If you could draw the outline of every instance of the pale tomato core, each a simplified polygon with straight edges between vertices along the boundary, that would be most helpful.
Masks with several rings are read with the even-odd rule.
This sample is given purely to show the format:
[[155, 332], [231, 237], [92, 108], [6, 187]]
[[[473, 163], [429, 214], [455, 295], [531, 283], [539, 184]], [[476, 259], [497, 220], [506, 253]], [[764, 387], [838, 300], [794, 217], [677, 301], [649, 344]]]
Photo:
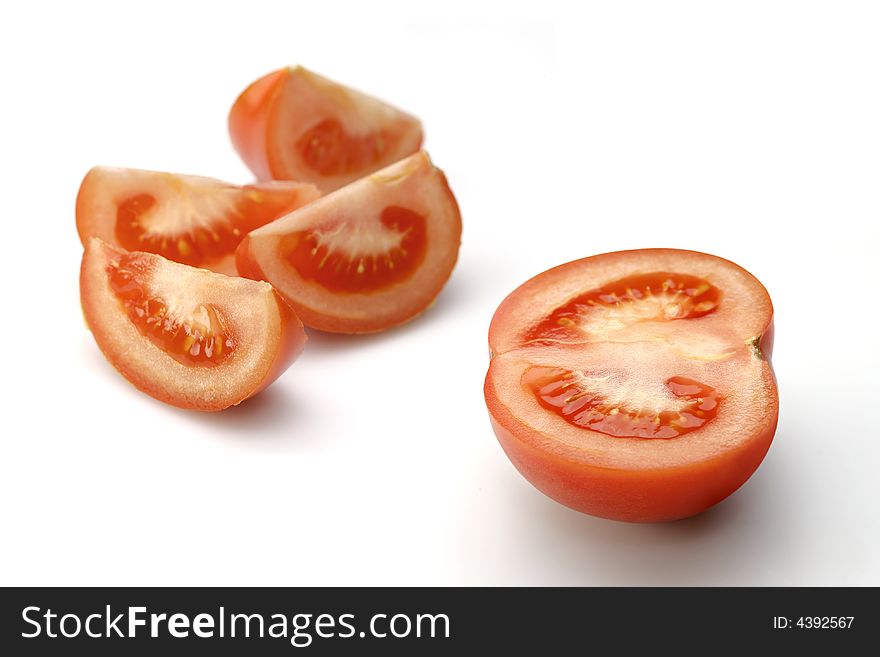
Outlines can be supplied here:
[[337, 246], [338, 235], [355, 233], [357, 229], [345, 221], [306, 231], [300, 231], [286, 237], [283, 249], [289, 262], [303, 279], [315, 282], [332, 292], [353, 293], [372, 293], [408, 279], [420, 266], [427, 252], [427, 234], [425, 217], [410, 209], [398, 206], [388, 206], [381, 213], [379, 226], [364, 229], [375, 237], [378, 231], [396, 237], [396, 244], [378, 252], [374, 250], [367, 235], [360, 239], [362, 250], [357, 245]]
[[184, 318], [176, 317], [171, 313], [165, 300], [149, 293], [143, 283], [144, 278], [150, 275], [151, 263], [137, 254], [125, 254], [106, 268], [111, 288], [123, 305], [130, 320], [140, 332], [176, 360], [186, 365], [217, 365], [227, 358], [236, 348], [236, 340], [228, 328], [221, 310], [212, 304], [202, 304], [193, 309], [189, 317]]
[[296, 142], [296, 148], [304, 161], [310, 168], [324, 176], [329, 176], [355, 173], [372, 169], [385, 155], [396, 140], [392, 134], [386, 131], [375, 131], [362, 136], [351, 135], [337, 119], [325, 119], [310, 128], [300, 135]]
[[685, 403], [677, 410], [650, 408], [632, 408], [627, 405], [608, 402], [597, 388], [590, 385], [590, 381], [600, 377], [594, 377], [588, 372], [575, 372], [561, 368], [531, 366], [523, 375], [523, 381], [534, 393], [539, 403], [545, 408], [555, 413], [573, 425], [617, 437], [633, 437], [655, 439], [668, 439], [675, 438], [700, 428], [713, 419], [718, 411], [720, 396], [713, 388], [692, 379], [676, 376], [666, 380], [666, 386], [673, 395]]
[[720, 290], [699, 277], [679, 273], [653, 272], [623, 278], [580, 295], [555, 310], [545, 319], [529, 330], [526, 335], [526, 341], [558, 341], [575, 340], [582, 335], [580, 326], [598, 311], [604, 311], [608, 319], [625, 323], [635, 321], [692, 319], [704, 316], [716, 310], [720, 299]]
[[245, 235], [252, 230], [263, 225], [286, 211], [290, 204], [290, 197], [283, 192], [245, 188], [228, 209], [228, 213], [217, 216], [198, 216], [185, 223], [181, 221], [181, 229], [174, 232], [151, 230], [150, 213], [163, 211], [154, 196], [148, 193], [141, 193], [125, 199], [117, 204], [116, 238], [120, 246], [130, 251], [144, 251], [157, 254], [176, 262], [198, 267], [215, 262], [233, 253]]

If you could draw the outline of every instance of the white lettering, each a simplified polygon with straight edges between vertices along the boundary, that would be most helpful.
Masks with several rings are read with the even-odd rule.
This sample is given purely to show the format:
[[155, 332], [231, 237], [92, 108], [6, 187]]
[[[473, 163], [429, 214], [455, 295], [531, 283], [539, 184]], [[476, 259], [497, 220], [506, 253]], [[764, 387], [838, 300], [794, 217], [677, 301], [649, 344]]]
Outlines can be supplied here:
[[39, 612], [40, 608], [39, 607], [29, 606], [22, 610], [22, 619], [36, 628], [36, 631], [30, 634], [22, 632], [21, 636], [24, 638], [33, 638], [38, 636], [41, 632], [41, 625], [36, 621], [28, 617], [29, 612], [33, 610]]
[[177, 638], [186, 638], [189, 634], [189, 618], [184, 614], [178, 613], [170, 616], [168, 620], [168, 630], [171, 635]]
[[193, 630], [196, 635], [202, 638], [209, 638], [213, 636], [214, 632], [214, 618], [208, 614], [203, 613], [196, 616], [193, 621]]
[[135, 638], [137, 633], [137, 626], [146, 626], [146, 620], [138, 618], [138, 614], [147, 612], [145, 607], [129, 607], [129, 613], [128, 634], [129, 638]]

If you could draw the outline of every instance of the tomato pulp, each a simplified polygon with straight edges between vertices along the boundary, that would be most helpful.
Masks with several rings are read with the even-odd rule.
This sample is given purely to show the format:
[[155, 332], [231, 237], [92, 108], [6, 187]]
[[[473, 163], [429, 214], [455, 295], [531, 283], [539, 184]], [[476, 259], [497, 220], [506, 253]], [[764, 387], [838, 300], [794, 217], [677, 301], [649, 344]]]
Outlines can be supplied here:
[[123, 168], [95, 167], [84, 178], [77, 198], [76, 213], [78, 231], [83, 245], [93, 236], [127, 250], [155, 253], [173, 261], [235, 276], [234, 257], [235, 249], [247, 233], [319, 197], [320, 193], [314, 185], [295, 182], [270, 182], [239, 187], [212, 178]]

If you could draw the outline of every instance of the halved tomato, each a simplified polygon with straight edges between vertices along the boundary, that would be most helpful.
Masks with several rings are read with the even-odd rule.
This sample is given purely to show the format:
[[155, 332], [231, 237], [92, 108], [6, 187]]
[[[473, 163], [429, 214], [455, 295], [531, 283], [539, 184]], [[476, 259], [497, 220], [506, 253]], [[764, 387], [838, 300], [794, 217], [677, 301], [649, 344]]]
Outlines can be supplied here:
[[307, 326], [331, 332], [350, 333], [376, 332], [408, 321], [425, 309], [442, 289], [455, 264], [460, 244], [461, 222], [458, 206], [442, 172], [432, 165], [426, 153], [420, 152], [368, 177], [363, 178], [249, 234], [237, 250], [237, 266], [242, 275], [270, 282], [290, 304]]
[[233, 144], [245, 162], [259, 179], [289, 179], [313, 182], [324, 192], [331, 191], [375, 171], [417, 151], [422, 142], [422, 127], [417, 119], [374, 98], [327, 79], [300, 67], [277, 70], [254, 82], [236, 100], [229, 114], [229, 129]]
[[318, 198], [321, 194], [312, 184], [292, 182], [271, 182], [240, 187], [210, 178], [122, 168], [96, 167], [89, 171], [81, 184], [76, 205], [77, 230], [84, 245], [93, 236], [126, 249], [155, 253], [174, 261], [235, 276], [234, 252], [243, 237], [250, 231]]
[[139, 389], [162, 401], [184, 408], [215, 412], [236, 404], [258, 393], [282, 373], [300, 353], [306, 338], [301, 322], [270, 285], [182, 265], [147, 252], [128, 252], [95, 238], [87, 241], [80, 274], [81, 299], [85, 318], [102, 352], [114, 367]]
[[778, 394], [770, 362], [773, 310], [767, 291], [751, 274], [727, 260], [702, 253], [668, 249], [649, 249], [604, 254], [568, 263], [538, 275], [510, 294], [496, 311], [489, 330], [491, 360], [484, 390], [493, 428], [509, 459], [532, 484], [554, 499], [577, 510], [600, 517], [637, 522], [674, 520], [697, 514], [727, 497], [747, 480], [762, 461], [774, 436], [778, 414]]

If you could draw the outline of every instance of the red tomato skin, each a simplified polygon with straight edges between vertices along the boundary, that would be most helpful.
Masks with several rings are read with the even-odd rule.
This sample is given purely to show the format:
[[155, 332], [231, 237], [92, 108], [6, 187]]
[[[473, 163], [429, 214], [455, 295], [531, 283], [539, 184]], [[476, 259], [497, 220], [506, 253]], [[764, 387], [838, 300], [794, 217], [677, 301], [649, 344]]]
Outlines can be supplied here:
[[280, 346], [270, 369], [257, 387], [251, 391], [246, 399], [254, 396], [266, 388], [280, 377], [301, 354], [307, 341], [307, 336], [302, 322], [290, 306], [275, 290], [274, 298], [282, 318], [282, 331], [279, 338]]
[[[490, 409], [490, 421], [501, 447], [519, 472], [541, 492], [560, 503], [581, 512], [606, 519], [638, 523], [674, 521], [696, 515], [722, 501], [745, 483], [761, 463], [771, 444], [776, 428], [776, 418], [771, 426], [736, 450], [704, 462], [673, 468], [636, 470], [608, 469], [568, 460], [536, 449], [505, 428], [519, 423], [501, 404], [493, 404], [494, 394], [487, 378], [485, 393]], [[527, 430], [520, 425], [519, 431]]]
[[272, 99], [278, 92], [288, 74], [288, 69], [279, 69], [257, 80], [247, 87], [239, 96], [231, 108], [228, 120], [229, 133], [234, 147], [247, 165], [259, 180], [269, 180], [273, 178], [267, 155], [268, 149], [265, 142], [268, 132], [268, 123], [273, 104]]
[[763, 357], [768, 363], [771, 361], [775, 334], [774, 322], [771, 320], [767, 328], [761, 336], [758, 342], [758, 347]]

